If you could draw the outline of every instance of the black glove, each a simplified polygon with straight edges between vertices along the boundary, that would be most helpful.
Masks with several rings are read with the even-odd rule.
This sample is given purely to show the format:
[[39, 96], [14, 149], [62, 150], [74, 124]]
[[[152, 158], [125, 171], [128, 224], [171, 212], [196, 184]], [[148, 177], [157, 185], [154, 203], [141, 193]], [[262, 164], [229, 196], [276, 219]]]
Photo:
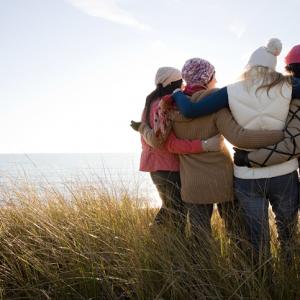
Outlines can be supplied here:
[[248, 151], [243, 150], [233, 147], [235, 148], [233, 148], [235, 152], [234, 155], [234, 164], [237, 166], [244, 166], [251, 167], [248, 157]]
[[132, 120], [131, 119], [131, 124], [130, 125], [132, 128], [133, 129], [136, 131], [139, 131], [139, 127], [141, 126], [141, 122], [136, 122]]

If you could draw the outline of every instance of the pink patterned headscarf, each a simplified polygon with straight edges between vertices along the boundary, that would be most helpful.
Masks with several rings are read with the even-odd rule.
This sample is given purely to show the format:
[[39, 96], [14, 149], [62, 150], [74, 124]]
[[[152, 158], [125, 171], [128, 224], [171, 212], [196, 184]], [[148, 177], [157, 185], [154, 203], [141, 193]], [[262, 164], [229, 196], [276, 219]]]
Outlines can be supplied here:
[[183, 78], [189, 86], [194, 85], [201, 85], [206, 86], [208, 83], [212, 78], [213, 74], [215, 73], [215, 69], [214, 66], [207, 61], [203, 59], [199, 58], [193, 58], [186, 61], [182, 69], [182, 76]]

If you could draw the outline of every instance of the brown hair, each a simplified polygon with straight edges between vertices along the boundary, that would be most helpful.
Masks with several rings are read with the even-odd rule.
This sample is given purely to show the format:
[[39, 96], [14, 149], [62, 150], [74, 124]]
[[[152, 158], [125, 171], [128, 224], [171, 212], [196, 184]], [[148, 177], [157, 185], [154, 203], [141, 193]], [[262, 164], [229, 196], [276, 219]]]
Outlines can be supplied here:
[[296, 77], [300, 78], [300, 63], [294, 63], [287, 65], [285, 68], [288, 73], [295, 77]]
[[241, 76], [243, 80], [250, 81], [251, 85], [254, 81], [262, 79], [261, 85], [257, 88], [256, 93], [260, 90], [267, 90], [267, 94], [269, 95], [269, 91], [273, 88], [279, 86], [281, 94], [282, 94], [282, 89], [285, 84], [287, 84], [292, 85], [291, 76], [286, 76], [270, 68], [262, 66], [254, 66], [245, 71]]

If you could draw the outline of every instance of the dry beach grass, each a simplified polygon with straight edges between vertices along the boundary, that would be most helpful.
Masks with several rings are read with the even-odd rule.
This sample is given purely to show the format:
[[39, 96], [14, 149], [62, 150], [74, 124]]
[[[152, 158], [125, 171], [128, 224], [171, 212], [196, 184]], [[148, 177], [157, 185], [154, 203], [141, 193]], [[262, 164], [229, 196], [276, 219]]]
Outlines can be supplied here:
[[274, 259], [272, 263], [272, 277], [266, 264], [258, 268], [252, 268], [247, 259], [235, 244], [229, 241], [224, 232], [223, 224], [218, 215], [214, 215], [214, 239], [197, 246], [188, 239], [183, 239], [171, 229], [160, 229], [150, 231], [148, 225], [152, 220], [156, 210], [131, 197], [126, 191], [117, 194], [100, 186], [92, 185], [78, 185], [68, 188], [72, 198], [67, 198], [58, 190], [51, 187], [41, 189], [28, 183], [3, 189], [1, 193], [0, 228], [0, 299], [229, 299], [300, 299], [300, 249], [299, 245], [292, 267], [283, 266], [278, 258], [278, 248], [274, 233], [272, 239], [272, 248]]

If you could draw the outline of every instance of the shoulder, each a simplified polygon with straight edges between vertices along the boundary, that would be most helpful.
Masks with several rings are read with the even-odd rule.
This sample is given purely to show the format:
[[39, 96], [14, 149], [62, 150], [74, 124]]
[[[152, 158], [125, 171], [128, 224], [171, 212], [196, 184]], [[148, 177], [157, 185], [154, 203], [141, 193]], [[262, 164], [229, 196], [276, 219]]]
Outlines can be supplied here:
[[227, 90], [228, 94], [232, 94], [234, 93], [243, 91], [248, 90], [249, 86], [252, 86], [246, 83], [248, 82], [244, 80], [239, 80], [241, 81], [238, 81], [234, 83], [227, 85]]
[[215, 92], [216, 92], [220, 89], [216, 88], [214, 89], [206, 90], [202, 91], [204, 90], [194, 93], [192, 97], [191, 96], [191, 101], [196, 102], [200, 101], [200, 100], [209, 95], [214, 93]]
[[216, 115], [216, 117], [221, 118], [227, 118], [232, 116], [231, 111], [227, 108], [223, 108], [221, 109], [215, 113]]

